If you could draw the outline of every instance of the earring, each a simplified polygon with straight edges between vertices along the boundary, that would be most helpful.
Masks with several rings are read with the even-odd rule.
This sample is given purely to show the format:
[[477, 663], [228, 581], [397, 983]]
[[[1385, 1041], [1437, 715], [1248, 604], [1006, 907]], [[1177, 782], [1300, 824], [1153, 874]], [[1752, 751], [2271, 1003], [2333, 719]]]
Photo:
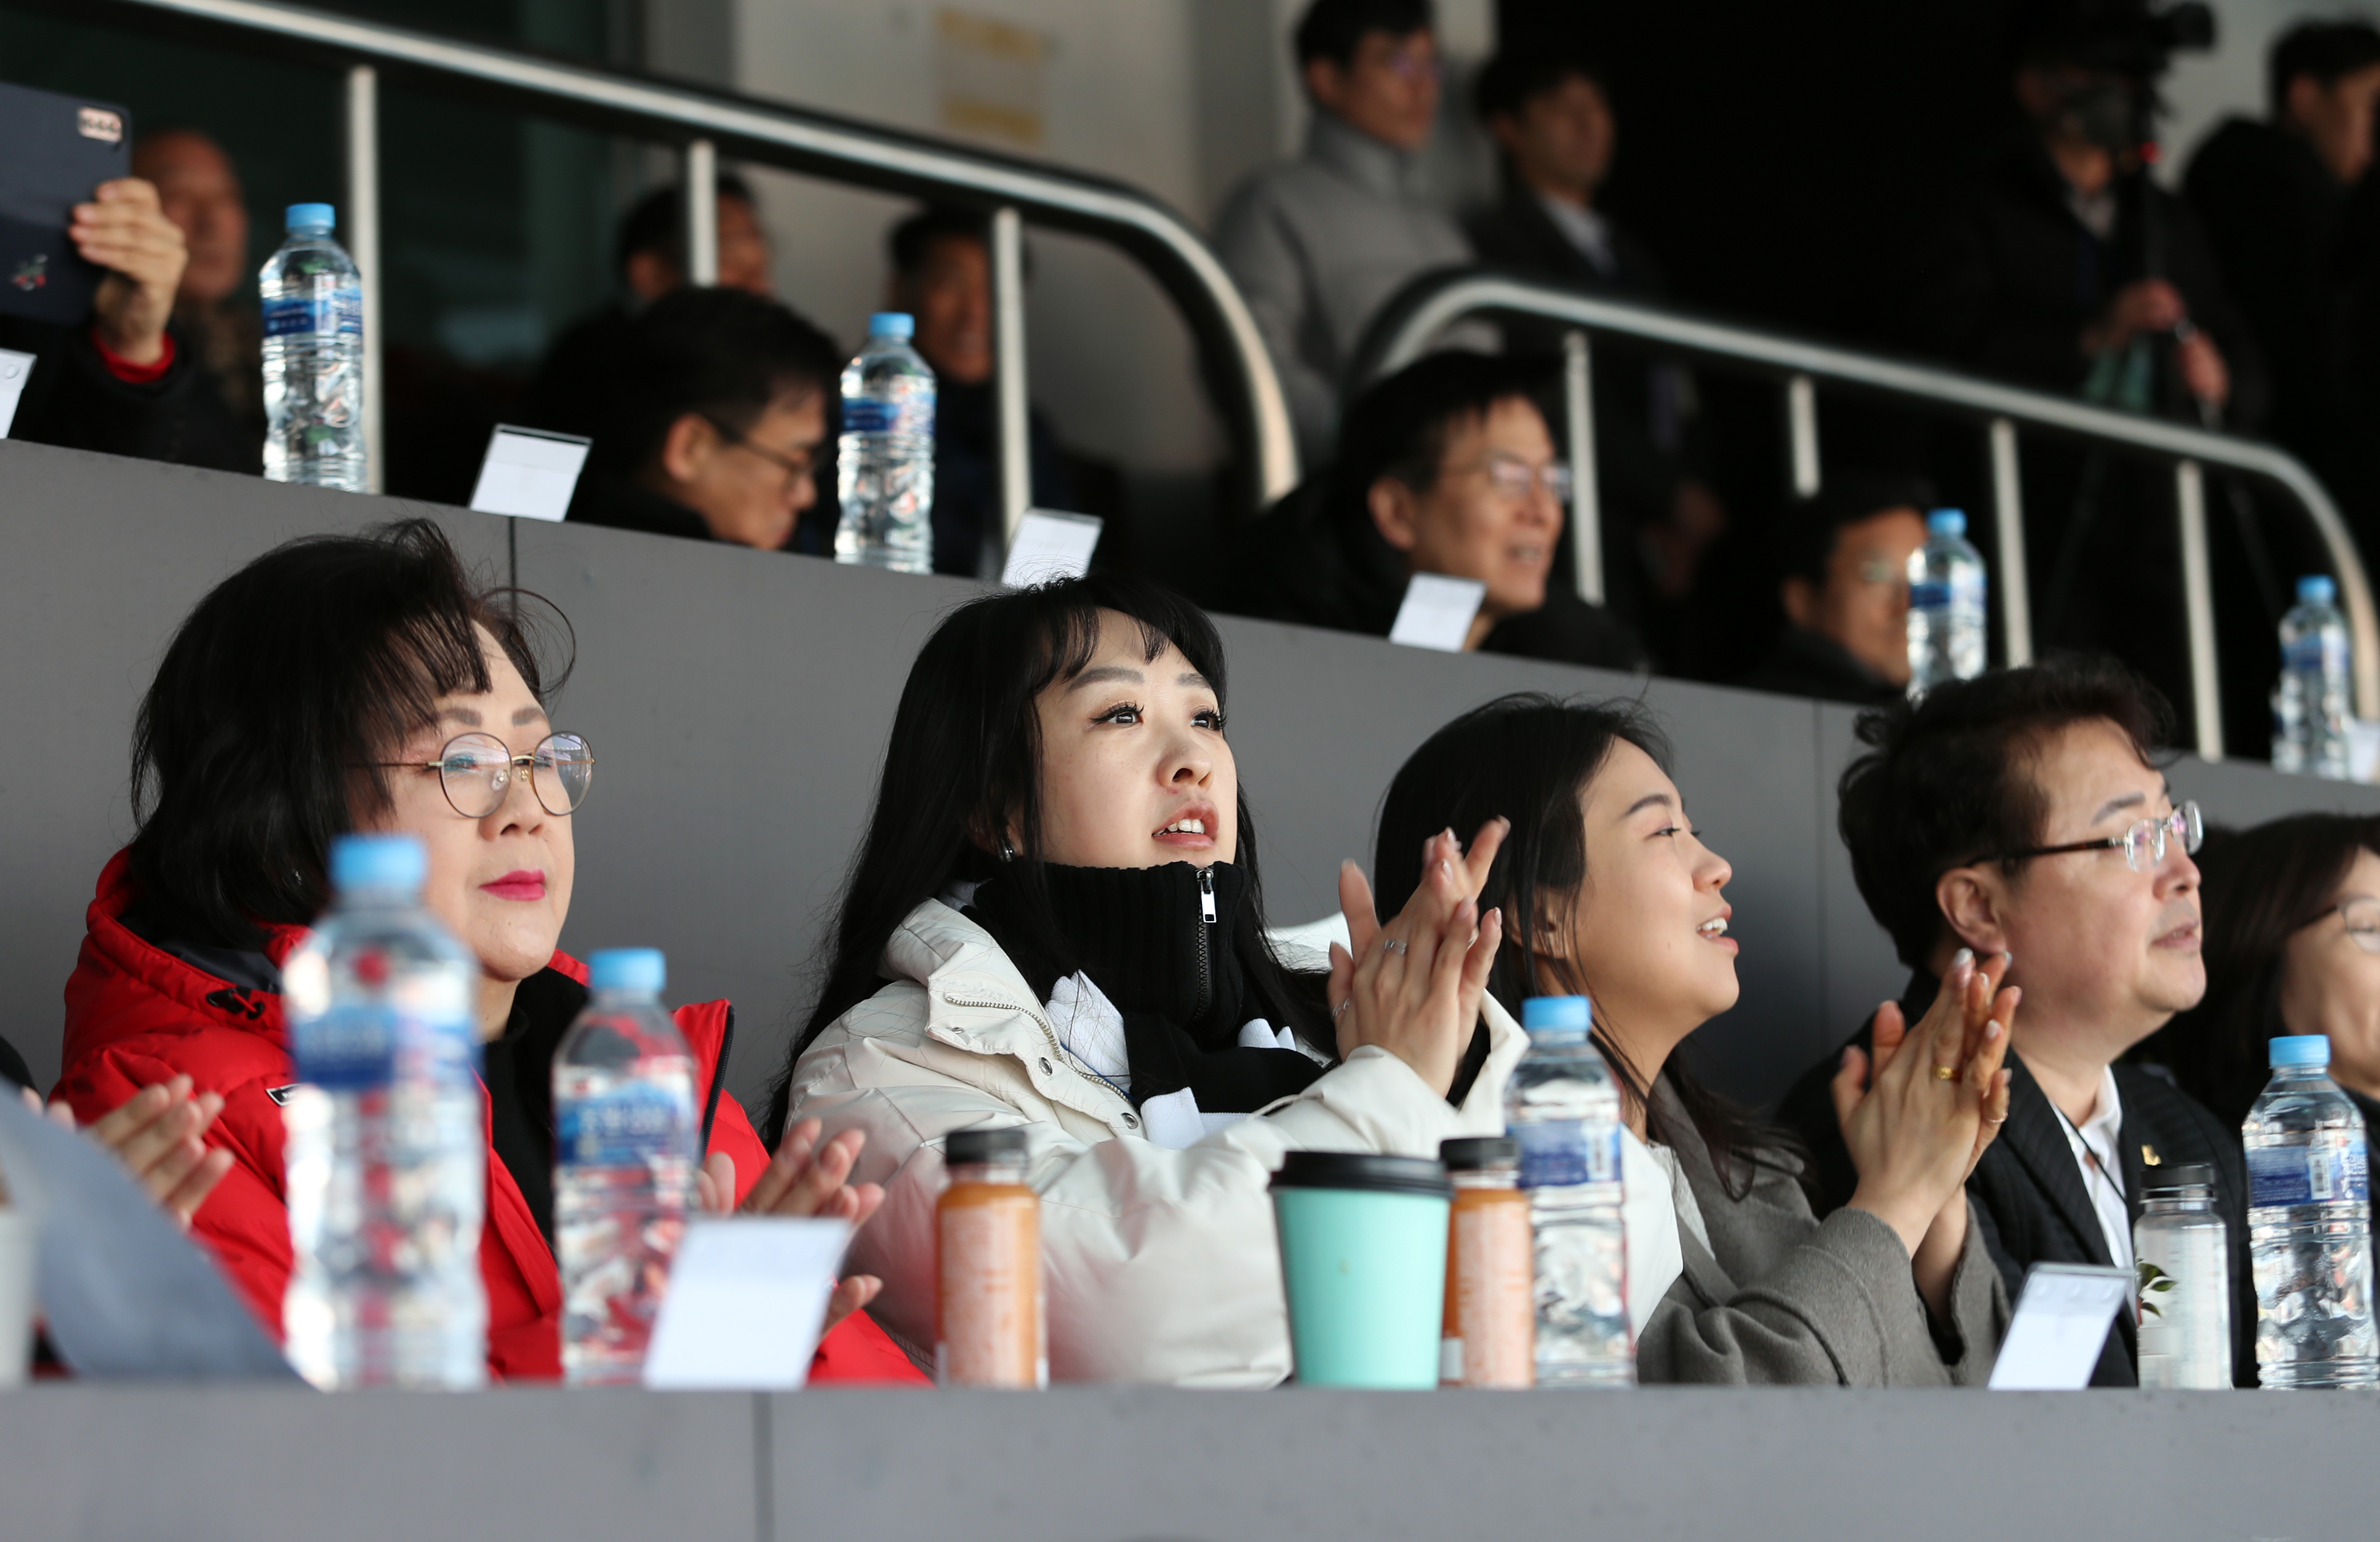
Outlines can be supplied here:
[[1003, 864], [1014, 862], [1017, 854], [1004, 832], [1000, 838], [998, 857]]

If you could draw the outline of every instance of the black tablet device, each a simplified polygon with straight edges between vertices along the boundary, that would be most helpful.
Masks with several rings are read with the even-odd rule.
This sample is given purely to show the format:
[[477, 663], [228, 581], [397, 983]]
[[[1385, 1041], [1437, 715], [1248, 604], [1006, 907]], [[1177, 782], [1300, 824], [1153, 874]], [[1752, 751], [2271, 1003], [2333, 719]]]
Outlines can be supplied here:
[[0, 312], [73, 326], [88, 318], [103, 271], [80, 258], [67, 235], [71, 208], [91, 200], [99, 183], [128, 175], [130, 115], [121, 107], [0, 82]]

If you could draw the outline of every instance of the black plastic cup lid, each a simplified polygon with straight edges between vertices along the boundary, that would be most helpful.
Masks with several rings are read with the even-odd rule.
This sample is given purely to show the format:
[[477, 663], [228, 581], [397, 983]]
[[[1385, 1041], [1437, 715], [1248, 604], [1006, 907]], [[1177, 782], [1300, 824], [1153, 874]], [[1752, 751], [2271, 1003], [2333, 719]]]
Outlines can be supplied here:
[[1443, 1140], [1440, 1145], [1440, 1160], [1450, 1172], [1482, 1170], [1503, 1165], [1517, 1165], [1520, 1157], [1519, 1143], [1512, 1137], [1459, 1137]]
[[1006, 1159], [1021, 1159], [1026, 1154], [1028, 1142], [1025, 1129], [1010, 1125], [1002, 1128], [953, 1132], [945, 1138], [945, 1165], [987, 1163]]
[[2143, 1192], [2148, 1193], [2189, 1187], [2213, 1187], [2216, 1182], [2214, 1166], [2204, 1163], [2185, 1163], [2166, 1165], [2143, 1169]]
[[1355, 1190], [1410, 1194], [1450, 1198], [1452, 1189], [1444, 1164], [1436, 1160], [1374, 1154], [1301, 1150], [1289, 1152], [1269, 1183], [1272, 1189], [1293, 1188]]

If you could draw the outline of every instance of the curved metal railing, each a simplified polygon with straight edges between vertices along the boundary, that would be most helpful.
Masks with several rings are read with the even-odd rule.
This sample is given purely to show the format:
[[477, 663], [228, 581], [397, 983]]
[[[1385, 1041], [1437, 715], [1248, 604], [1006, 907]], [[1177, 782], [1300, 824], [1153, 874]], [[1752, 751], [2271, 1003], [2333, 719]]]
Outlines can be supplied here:
[[1994, 497], [1998, 589], [2007, 662], [2030, 662], [2032, 640], [2015, 429], [2023, 426], [2169, 462], [2175, 470], [2194, 722], [2199, 753], [2218, 759], [2223, 750], [2204, 480], [2206, 466], [2252, 476], [2288, 493], [2313, 526], [2333, 565], [2350, 632], [2356, 715], [2380, 719], [2380, 620], [2369, 580], [2343, 519], [2325, 489], [2301, 461], [2273, 446], [2164, 419], [2128, 414], [1937, 368], [1602, 297], [1488, 270], [1459, 269], [1426, 274], [1410, 285], [1375, 317], [1349, 375], [1358, 384], [1408, 364], [1451, 324], [1478, 313], [1522, 315], [1566, 326], [1565, 418], [1575, 483], [1579, 589], [1591, 600], [1601, 598], [1591, 403], [1591, 337], [1606, 336], [1655, 345], [1666, 352], [1777, 378], [1784, 383], [1794, 492], [1806, 496], [1821, 485], [1815, 383], [1851, 388], [1975, 421], [1986, 429]]
[[[1105, 239], [1140, 261], [1186, 316], [1233, 436], [1250, 507], [1260, 506], [1295, 485], [1299, 470], [1284, 395], [1250, 312], [1216, 257], [1190, 224], [1148, 194], [1121, 183], [757, 99], [265, 0], [6, 0], [9, 4], [275, 55], [346, 72], [346, 235], [364, 278], [367, 335], [376, 334], [378, 304], [377, 81], [383, 70], [413, 86], [462, 93], [606, 131], [682, 145], [686, 162], [689, 272], [698, 283], [716, 279], [713, 176], [720, 154], [837, 181], [978, 207], [991, 214], [998, 416], [1003, 511], [1011, 529], [1028, 501], [1020, 220]], [[377, 414], [377, 380], [367, 379], [367, 402]]]

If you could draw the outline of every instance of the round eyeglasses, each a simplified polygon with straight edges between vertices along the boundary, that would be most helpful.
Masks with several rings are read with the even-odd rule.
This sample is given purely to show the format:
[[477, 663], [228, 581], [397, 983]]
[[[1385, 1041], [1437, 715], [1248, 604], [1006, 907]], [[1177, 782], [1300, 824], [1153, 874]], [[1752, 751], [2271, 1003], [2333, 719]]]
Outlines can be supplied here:
[[2380, 898], [2360, 895], [2332, 908], [2340, 917], [2349, 939], [2360, 949], [2368, 953], [2380, 954]]
[[2107, 849], [2122, 849], [2129, 869], [2137, 872], [2152, 870], [2166, 859], [2169, 838], [2180, 842], [2184, 854], [2196, 854], [2204, 841], [2204, 824], [2200, 809], [2194, 801], [2184, 800], [2168, 817], [2139, 820], [2121, 836], [1997, 853], [1982, 857], [1978, 861], [2011, 861], [2034, 857]]
[[595, 758], [586, 738], [573, 734], [552, 733], [539, 742], [529, 754], [515, 756], [502, 740], [487, 733], [468, 732], [449, 739], [435, 761], [375, 763], [384, 769], [413, 769], [438, 771], [445, 798], [458, 814], [472, 820], [487, 818], [503, 807], [516, 771], [525, 770], [537, 802], [550, 814], [567, 817], [583, 802], [591, 783]]

